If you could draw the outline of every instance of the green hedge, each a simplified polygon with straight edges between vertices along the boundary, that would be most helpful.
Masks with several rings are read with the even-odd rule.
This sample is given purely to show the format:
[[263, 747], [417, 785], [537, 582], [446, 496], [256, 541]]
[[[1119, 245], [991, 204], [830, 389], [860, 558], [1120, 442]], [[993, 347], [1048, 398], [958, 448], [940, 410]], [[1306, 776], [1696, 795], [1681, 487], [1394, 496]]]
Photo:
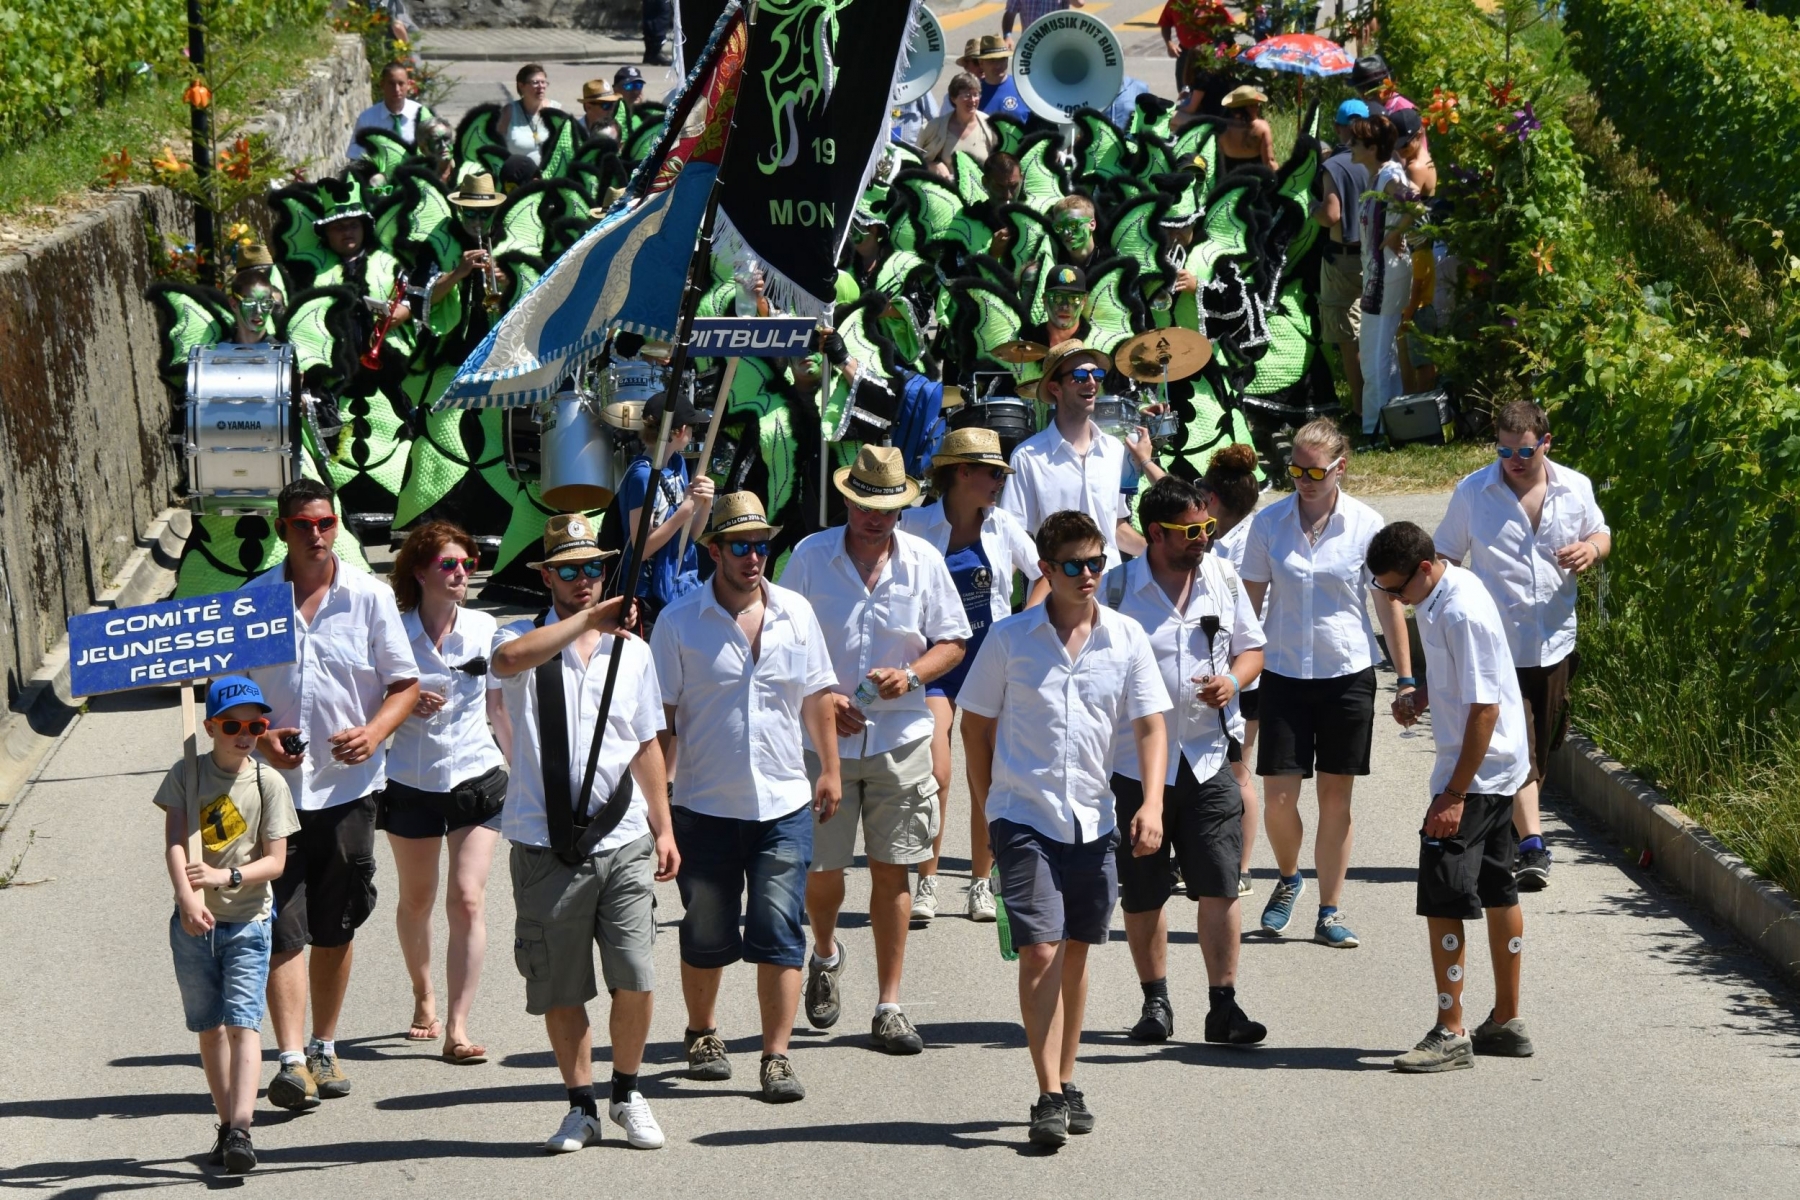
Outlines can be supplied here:
[[[1800, 32], [1790, 21], [1743, 8], [1732, 0], [1569, 0], [1566, 18], [1574, 64], [1588, 77], [1603, 107], [1625, 141], [1654, 163], [1665, 183], [1725, 219], [1750, 218], [1786, 231], [1800, 215]], [[1770, 238], [1744, 239], [1767, 252]]]
[[[145, 70], [177, 76], [189, 72], [183, 56], [188, 37], [186, 0], [0, 0], [0, 126], [0, 147], [23, 144], [51, 132], [61, 121], [122, 95]], [[203, 7], [207, 17], [210, 45], [225, 48], [287, 22], [321, 20], [329, 0], [207, 0]]]

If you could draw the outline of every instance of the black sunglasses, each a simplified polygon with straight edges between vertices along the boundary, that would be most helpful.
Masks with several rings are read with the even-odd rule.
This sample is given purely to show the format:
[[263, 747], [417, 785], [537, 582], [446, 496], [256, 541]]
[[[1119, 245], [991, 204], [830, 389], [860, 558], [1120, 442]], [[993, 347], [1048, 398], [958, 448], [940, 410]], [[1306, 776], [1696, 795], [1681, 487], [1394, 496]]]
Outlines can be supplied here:
[[1106, 557], [1102, 555], [1086, 558], [1068, 560], [1052, 564], [1061, 569], [1062, 573], [1069, 578], [1079, 578], [1084, 570], [1096, 576], [1102, 575], [1106, 568]]
[[733, 557], [742, 558], [752, 553], [760, 557], [767, 558], [770, 553], [770, 542], [766, 540], [751, 541], [741, 540], [736, 540], [726, 543]]
[[1403, 593], [1417, 575], [1420, 568], [1416, 566], [1404, 582], [1397, 588], [1389, 588], [1371, 579], [1371, 586], [1383, 593], [1400, 599]]
[[605, 574], [605, 566], [603, 560], [593, 560], [577, 565], [558, 565], [553, 569], [559, 578], [566, 582], [573, 582], [581, 575], [590, 580], [598, 580]]
[[456, 665], [453, 669], [463, 672], [474, 677], [484, 677], [488, 671], [488, 659], [483, 655], [479, 655], [464, 663]]

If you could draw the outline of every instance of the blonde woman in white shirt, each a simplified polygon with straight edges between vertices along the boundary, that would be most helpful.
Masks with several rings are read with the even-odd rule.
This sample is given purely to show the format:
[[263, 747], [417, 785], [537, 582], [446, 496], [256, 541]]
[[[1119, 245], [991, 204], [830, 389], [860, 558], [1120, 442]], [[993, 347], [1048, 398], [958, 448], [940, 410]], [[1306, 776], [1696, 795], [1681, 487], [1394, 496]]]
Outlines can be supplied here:
[[[989, 429], [965, 428], [948, 433], [933, 458], [931, 476], [937, 503], [902, 511], [900, 528], [931, 543], [945, 558], [971, 630], [962, 662], [926, 686], [926, 700], [934, 718], [933, 771], [938, 787], [940, 821], [932, 859], [919, 865], [919, 882], [913, 901], [913, 922], [930, 921], [937, 911], [936, 880], [951, 766], [951, 735], [959, 689], [990, 625], [1011, 615], [1013, 571], [1022, 572], [1029, 584], [1041, 578], [1035, 545], [1015, 518], [997, 504], [1010, 473], [998, 434]], [[992, 866], [986, 818], [978, 804], [971, 809], [971, 882], [965, 904], [968, 919], [982, 923], [996, 920], [996, 912], [988, 876]]]
[[1348, 442], [1333, 421], [1319, 418], [1296, 433], [1288, 472], [1297, 492], [1257, 514], [1245, 545], [1242, 575], [1252, 606], [1263, 609], [1267, 643], [1261, 689], [1257, 773], [1264, 778], [1265, 828], [1281, 874], [1260, 919], [1263, 934], [1284, 935], [1306, 886], [1298, 865], [1305, 834], [1298, 804], [1302, 781], [1317, 772], [1318, 825], [1314, 846], [1320, 903], [1312, 940], [1338, 949], [1360, 944], [1338, 908], [1352, 844], [1351, 800], [1354, 777], [1369, 774], [1375, 691], [1373, 640], [1367, 605], [1372, 597], [1390, 646], [1405, 633], [1398, 602], [1372, 589], [1364, 560], [1369, 542], [1384, 524], [1378, 513], [1340, 490], [1349, 454]]
[[[407, 1038], [420, 1042], [443, 1037], [442, 1057], [451, 1064], [470, 1065], [486, 1061], [486, 1048], [468, 1038], [468, 1018], [486, 952], [485, 891], [500, 828], [507, 778], [505, 759], [488, 724], [491, 718], [509, 743], [510, 726], [498, 690], [489, 690], [486, 655], [498, 627], [493, 616], [464, 607], [469, 580], [478, 563], [474, 539], [454, 523], [435, 521], [413, 530], [396, 557], [392, 581], [402, 621], [421, 673], [421, 690], [412, 714], [395, 733], [388, 755], [388, 785], [378, 805], [377, 827], [386, 830], [398, 874], [396, 929], [412, 987], [415, 1007]], [[448, 1022], [439, 1020], [432, 979], [431, 928], [438, 887], [441, 842], [449, 844], [449, 866], [446, 905], [449, 936], [446, 964], [449, 1000]]]

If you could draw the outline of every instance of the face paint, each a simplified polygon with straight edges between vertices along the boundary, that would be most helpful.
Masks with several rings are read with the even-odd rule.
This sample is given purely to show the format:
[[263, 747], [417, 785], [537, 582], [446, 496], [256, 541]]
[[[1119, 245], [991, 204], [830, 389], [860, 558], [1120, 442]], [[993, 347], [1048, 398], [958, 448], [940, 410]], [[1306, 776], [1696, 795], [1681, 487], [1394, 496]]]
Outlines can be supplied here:
[[1516, 955], [1522, 952], [1522, 937], [1514, 937], [1509, 940], [1508, 947], [1509, 952]]
[[1454, 934], [1446, 933], [1441, 939], [1442, 948], [1447, 952], [1455, 952], [1459, 947], [1460, 943], [1458, 937]]
[[1460, 982], [1463, 976], [1463, 968], [1457, 964], [1451, 964], [1446, 970], [1446, 976], [1450, 983], [1455, 983]]
[[1438, 995], [1438, 1002], [1440, 1010], [1447, 1011], [1454, 1005], [1455, 1001], [1453, 997], [1445, 992]]

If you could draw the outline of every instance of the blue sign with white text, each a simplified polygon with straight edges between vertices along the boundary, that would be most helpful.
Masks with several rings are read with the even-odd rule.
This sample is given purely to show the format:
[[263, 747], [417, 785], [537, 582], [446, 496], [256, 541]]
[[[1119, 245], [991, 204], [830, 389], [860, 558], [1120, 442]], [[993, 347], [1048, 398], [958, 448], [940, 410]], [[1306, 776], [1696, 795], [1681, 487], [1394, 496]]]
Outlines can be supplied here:
[[689, 353], [694, 356], [751, 357], [781, 357], [806, 355], [818, 348], [815, 333], [816, 320], [809, 317], [722, 317], [718, 318], [694, 318], [690, 332]]
[[243, 672], [253, 668], [291, 662], [297, 657], [296, 628], [292, 585], [284, 581], [242, 590], [74, 616], [68, 620], [72, 695], [86, 696]]

